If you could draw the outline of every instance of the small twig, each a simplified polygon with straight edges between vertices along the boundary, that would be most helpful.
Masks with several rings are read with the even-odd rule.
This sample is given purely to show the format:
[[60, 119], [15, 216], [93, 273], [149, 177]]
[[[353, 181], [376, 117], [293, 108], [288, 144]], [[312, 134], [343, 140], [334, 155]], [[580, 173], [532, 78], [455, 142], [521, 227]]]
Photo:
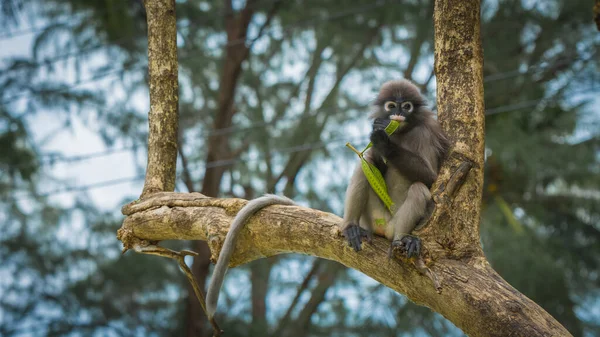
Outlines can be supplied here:
[[349, 143], [346, 143], [346, 146], [352, 150], [354, 152], [360, 157], [362, 157], [362, 153], [359, 151]]
[[[204, 295], [201, 290], [195, 277], [185, 262], [185, 256], [195, 256], [199, 255], [195, 252], [187, 250], [183, 250], [179, 252], [155, 245], [141, 246], [143, 245], [135, 245], [134, 250], [139, 253], [161, 256], [176, 260], [192, 286], [204, 312], [206, 313], [206, 303]], [[223, 332], [219, 327], [215, 319], [213, 318], [208, 320], [213, 328], [214, 332], [213, 336], [216, 337], [220, 336]]]
[[420, 273], [430, 278], [438, 294], [441, 294], [442, 287], [441, 286], [436, 275], [431, 269], [427, 267], [423, 260], [421, 256], [419, 256], [415, 259], [411, 259], [413, 264]]

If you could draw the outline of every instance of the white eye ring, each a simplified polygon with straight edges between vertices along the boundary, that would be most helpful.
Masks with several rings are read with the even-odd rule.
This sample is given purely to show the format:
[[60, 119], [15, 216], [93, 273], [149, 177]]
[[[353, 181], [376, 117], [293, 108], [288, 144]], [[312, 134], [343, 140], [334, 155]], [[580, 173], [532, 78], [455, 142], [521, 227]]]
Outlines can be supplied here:
[[403, 102], [401, 106], [403, 110], [407, 111], [408, 112], [412, 112], [414, 107], [412, 103], [410, 102]]
[[393, 109], [397, 107], [397, 104], [395, 102], [391, 101], [386, 101], [384, 105], [384, 109], [388, 112]]

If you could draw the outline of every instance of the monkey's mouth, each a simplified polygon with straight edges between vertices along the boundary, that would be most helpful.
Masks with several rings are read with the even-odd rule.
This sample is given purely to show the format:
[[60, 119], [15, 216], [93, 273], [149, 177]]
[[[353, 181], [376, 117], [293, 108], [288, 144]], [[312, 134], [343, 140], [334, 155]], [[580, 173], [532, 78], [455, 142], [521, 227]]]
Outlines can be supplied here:
[[404, 122], [406, 118], [404, 116], [400, 115], [392, 114], [394, 115], [390, 115], [390, 119], [393, 120], [400, 122]]

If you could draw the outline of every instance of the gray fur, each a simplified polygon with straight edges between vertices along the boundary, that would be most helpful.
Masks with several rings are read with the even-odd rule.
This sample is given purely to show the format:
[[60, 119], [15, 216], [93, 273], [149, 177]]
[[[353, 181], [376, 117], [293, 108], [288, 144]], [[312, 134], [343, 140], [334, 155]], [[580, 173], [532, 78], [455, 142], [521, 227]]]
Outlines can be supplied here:
[[233, 254], [236, 242], [241, 231], [248, 219], [261, 209], [273, 205], [295, 205], [294, 201], [286, 197], [269, 194], [268, 194], [250, 201], [241, 209], [233, 220], [224, 242], [216, 264], [214, 268], [210, 284], [208, 288], [206, 299], [206, 313], [209, 319], [213, 318], [217, 308], [219, 293], [223, 283], [224, 277], [227, 271], [230, 260]]
[[[396, 206], [392, 215], [369, 185], [359, 162], [347, 187], [344, 209], [344, 217], [341, 226], [344, 231], [349, 225], [357, 224], [364, 229], [372, 231], [377, 218], [385, 221], [385, 228], [375, 229], [377, 234], [384, 235], [390, 240], [396, 241], [409, 234], [425, 214], [428, 202], [431, 198], [430, 192], [426, 185], [418, 181], [411, 181], [400, 173], [398, 169], [388, 163], [385, 178], [389, 194]], [[404, 127], [390, 136], [391, 143], [416, 154], [424, 160], [425, 166], [421, 169], [432, 171], [437, 176], [443, 160], [446, 155], [450, 145], [438, 122], [434, 119], [433, 114], [425, 105], [425, 100], [421, 95], [417, 87], [407, 80], [396, 80], [384, 83], [373, 106], [370, 118], [387, 118], [390, 114], [383, 109], [383, 105], [386, 100], [391, 98], [411, 101], [416, 107], [412, 117], [407, 119], [407, 124], [411, 127]], [[370, 148], [365, 154], [366, 160], [373, 162], [376, 155]]]

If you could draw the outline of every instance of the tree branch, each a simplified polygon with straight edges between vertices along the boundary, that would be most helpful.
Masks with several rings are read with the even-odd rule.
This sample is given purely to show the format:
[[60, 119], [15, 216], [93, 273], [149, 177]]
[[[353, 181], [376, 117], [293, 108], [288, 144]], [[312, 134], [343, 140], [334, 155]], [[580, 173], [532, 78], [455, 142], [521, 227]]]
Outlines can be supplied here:
[[327, 270], [318, 274], [318, 281], [315, 287], [311, 290], [311, 295], [307, 302], [294, 320], [292, 324], [288, 325], [288, 333], [285, 333], [284, 336], [296, 337], [297, 336], [307, 336], [311, 325], [311, 318], [318, 309], [319, 305], [325, 300], [325, 296], [330, 287], [334, 284], [340, 271], [345, 269], [342, 265], [333, 262], [327, 261]]
[[[432, 271], [437, 274], [443, 289], [439, 295], [428, 277], [424, 276], [407, 260], [388, 259], [389, 241], [383, 238], [375, 237], [372, 245], [366, 245], [358, 254], [348, 247], [339, 229], [340, 218], [332, 214], [297, 206], [271, 206], [264, 209], [251, 218], [241, 234], [231, 263], [232, 267], [258, 259], [285, 253], [301, 253], [339, 262], [348, 267], [358, 270], [407, 297], [418, 304], [427, 306], [446, 317], [470, 336], [569, 336], [568, 332], [540, 307], [514, 289], [493, 270], [483, 256], [457, 260], [439, 256], [431, 267]], [[229, 199], [209, 198], [197, 193], [158, 193], [148, 198], [125, 206], [122, 211], [127, 217], [117, 235], [127, 249], [143, 247], [160, 240], [204, 240], [209, 242], [214, 260], [219, 253], [230, 223], [235, 215], [246, 203], [243, 199]], [[436, 223], [435, 227], [445, 228], [447, 223]]]
[[187, 157], [183, 150], [183, 142], [181, 139], [179, 143], [180, 145], [178, 151], [179, 154], [182, 162], [182, 179], [185, 185], [188, 190], [188, 192], [194, 192], [195, 190], [193, 180], [191, 176], [191, 171], [190, 173]]
[[404, 77], [407, 79], [412, 80], [412, 76], [416, 66], [421, 54], [421, 50], [425, 41], [429, 36], [431, 29], [430, 21], [429, 21], [433, 14], [434, 4], [433, 0], [426, 5], [425, 12], [422, 16], [421, 20], [417, 20], [416, 26], [415, 28], [416, 32], [411, 44], [410, 51], [410, 56], [409, 61], [404, 72]]
[[279, 321], [279, 322], [273, 333], [270, 335], [273, 337], [281, 336], [282, 332], [289, 323], [293, 309], [295, 308], [301, 296], [308, 287], [310, 282], [320, 267], [323, 263], [323, 260], [319, 259], [315, 259], [310, 270], [305, 277], [303, 281], [298, 288], [296, 294], [285, 313]]

